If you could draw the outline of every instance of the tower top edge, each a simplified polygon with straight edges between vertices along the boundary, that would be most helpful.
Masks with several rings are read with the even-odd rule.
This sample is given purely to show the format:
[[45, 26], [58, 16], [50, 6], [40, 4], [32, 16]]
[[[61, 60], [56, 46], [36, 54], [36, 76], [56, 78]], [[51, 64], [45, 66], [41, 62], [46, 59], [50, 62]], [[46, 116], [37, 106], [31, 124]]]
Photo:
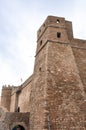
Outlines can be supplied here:
[[47, 16], [45, 20], [38, 30], [37, 33], [37, 40], [39, 38], [47, 27], [51, 26], [55, 27], [53, 26], [58, 27], [64, 27], [62, 28], [66, 27], [66, 22], [69, 23], [73, 24], [72, 23], [72, 22], [67, 20], [66, 21], [64, 17], [61, 17], [49, 15], [50, 16]]

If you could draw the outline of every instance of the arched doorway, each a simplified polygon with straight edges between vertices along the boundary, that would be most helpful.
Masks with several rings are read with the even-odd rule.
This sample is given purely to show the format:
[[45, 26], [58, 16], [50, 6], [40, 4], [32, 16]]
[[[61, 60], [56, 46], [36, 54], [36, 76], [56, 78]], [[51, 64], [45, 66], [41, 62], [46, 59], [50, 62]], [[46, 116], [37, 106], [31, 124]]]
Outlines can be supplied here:
[[20, 125], [16, 125], [12, 130], [25, 130], [25, 128], [24, 127]]

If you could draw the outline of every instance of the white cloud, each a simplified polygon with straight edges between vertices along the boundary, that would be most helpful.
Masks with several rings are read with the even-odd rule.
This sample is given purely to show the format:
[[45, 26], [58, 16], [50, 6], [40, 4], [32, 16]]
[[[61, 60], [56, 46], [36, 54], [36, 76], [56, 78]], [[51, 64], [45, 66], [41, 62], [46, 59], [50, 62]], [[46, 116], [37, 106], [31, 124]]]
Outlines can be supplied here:
[[[28, 12], [23, 12], [22, 7], [21, 8], [19, 12], [19, 7], [13, 8], [9, 5], [5, 6], [9, 8], [4, 8], [4, 10], [2, 12], [3, 21], [5, 25], [3, 25], [2, 32], [4, 28], [4, 33], [1, 32], [2, 41], [0, 42], [0, 46], [1, 50], [3, 47], [2, 54], [1, 52], [2, 58], [0, 55], [0, 66], [1, 70], [0, 75], [0, 86], [4, 84], [10, 84], [19, 85], [20, 81], [21, 78], [25, 80], [33, 71], [33, 67], [35, 51], [36, 39], [34, 39], [34, 36], [32, 31], [33, 25], [31, 27], [29, 20], [27, 13]], [[18, 15], [17, 13], [18, 11]], [[16, 9], [16, 12], [15, 10]], [[2, 59], [3, 58], [5, 59]]]
[[79, 0], [75, 0], [74, 5], [74, 7], [71, 18], [72, 20], [74, 33], [75, 35], [75, 37], [82, 39], [86, 39], [86, 28], [85, 30], [86, 19], [85, 15], [86, 9], [85, 4], [86, 6], [86, 1], [84, 0], [83, 1], [81, 0], [77, 1]]

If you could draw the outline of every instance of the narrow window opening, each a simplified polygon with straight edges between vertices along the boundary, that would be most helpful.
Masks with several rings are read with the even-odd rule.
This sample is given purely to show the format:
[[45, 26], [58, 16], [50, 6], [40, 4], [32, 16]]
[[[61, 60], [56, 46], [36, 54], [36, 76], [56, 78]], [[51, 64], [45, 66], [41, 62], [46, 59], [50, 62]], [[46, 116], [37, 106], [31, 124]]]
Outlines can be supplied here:
[[57, 38], [60, 38], [61, 37], [61, 33], [59, 32], [57, 32]]
[[45, 27], [45, 24], [43, 24], [43, 27]]
[[60, 23], [59, 19], [57, 19], [57, 23]]
[[39, 69], [40, 72], [42, 70], [40, 66]]
[[42, 39], [40, 42], [40, 47], [42, 44]]

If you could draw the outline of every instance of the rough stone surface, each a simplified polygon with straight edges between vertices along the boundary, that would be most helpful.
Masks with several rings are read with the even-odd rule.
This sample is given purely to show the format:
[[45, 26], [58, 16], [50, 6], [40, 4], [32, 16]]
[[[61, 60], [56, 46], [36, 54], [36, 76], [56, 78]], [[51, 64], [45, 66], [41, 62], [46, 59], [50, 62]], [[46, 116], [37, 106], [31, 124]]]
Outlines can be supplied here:
[[[33, 75], [29, 78], [20, 86], [14, 87], [15, 86], [10, 86], [10, 88], [5, 86], [2, 90], [1, 105], [6, 108], [9, 112], [5, 111], [4, 113], [3, 109], [0, 109], [1, 114], [0, 119], [0, 130], [12, 130], [12, 128], [18, 124], [22, 125], [25, 129], [26, 130], [82, 130], [86, 130], [86, 40], [75, 39], [73, 36], [72, 25], [71, 21], [66, 21], [65, 18], [61, 18], [52, 16], [48, 16], [44, 23], [43, 24], [40, 28], [37, 33], [37, 48], [35, 58], [35, 63], [34, 68]], [[16, 112], [14, 112], [19, 110], [20, 108], [20, 113]], [[28, 114], [26, 112], [30, 112], [30, 115]]]
[[24, 130], [29, 130], [29, 113], [27, 112], [28, 113], [23, 113], [13, 112], [13, 113], [11, 112], [7, 112], [2, 109], [4, 108], [0, 108], [0, 130], [6, 130], [4, 129], [9, 130], [11, 130], [15, 127], [13, 126], [20, 125], [22, 126], [26, 129]]
[[31, 76], [27, 81], [26, 79], [26, 82], [17, 88], [16, 91], [13, 92], [11, 96], [11, 100], [10, 111], [12, 112], [17, 111], [17, 108], [20, 107], [20, 112], [29, 112], [30, 110], [29, 100], [30, 96], [30, 92], [32, 83], [31, 84], [32, 78]]

